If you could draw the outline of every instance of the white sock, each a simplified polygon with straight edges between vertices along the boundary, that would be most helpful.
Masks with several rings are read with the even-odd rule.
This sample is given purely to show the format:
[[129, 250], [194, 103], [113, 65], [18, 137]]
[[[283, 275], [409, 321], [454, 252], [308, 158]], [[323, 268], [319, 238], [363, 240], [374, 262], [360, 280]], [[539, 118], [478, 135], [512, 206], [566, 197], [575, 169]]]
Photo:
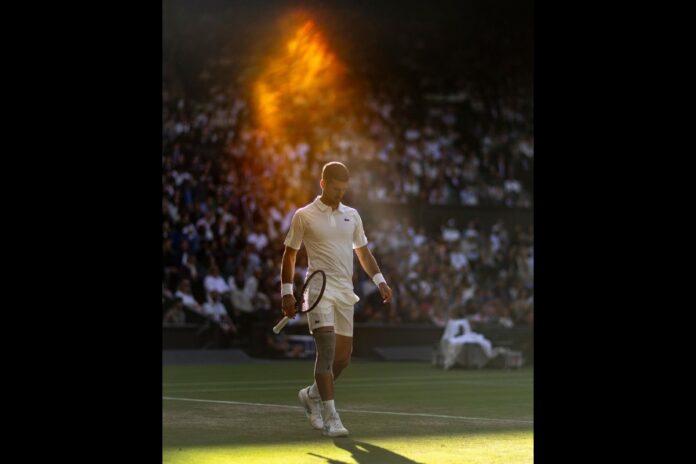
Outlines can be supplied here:
[[327, 401], [322, 401], [324, 412], [325, 410], [325, 416], [327, 417], [331, 415], [336, 415], [337, 413], [336, 412], [334, 400], [329, 400]]
[[318, 398], [320, 397], [320, 393], [318, 389], [316, 381], [311, 385], [309, 392], [309, 396], [313, 397], [314, 398]]

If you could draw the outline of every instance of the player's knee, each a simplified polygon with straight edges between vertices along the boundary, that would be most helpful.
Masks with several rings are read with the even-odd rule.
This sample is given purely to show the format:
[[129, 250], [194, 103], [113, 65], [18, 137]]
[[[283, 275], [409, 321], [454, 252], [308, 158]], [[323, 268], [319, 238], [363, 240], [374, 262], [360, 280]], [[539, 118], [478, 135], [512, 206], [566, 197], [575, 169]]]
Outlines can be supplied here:
[[315, 367], [315, 374], [331, 373], [333, 370], [333, 365], [335, 358], [335, 354], [336, 336], [334, 331], [323, 331], [321, 332], [315, 332], [315, 340], [317, 351], [317, 357]]

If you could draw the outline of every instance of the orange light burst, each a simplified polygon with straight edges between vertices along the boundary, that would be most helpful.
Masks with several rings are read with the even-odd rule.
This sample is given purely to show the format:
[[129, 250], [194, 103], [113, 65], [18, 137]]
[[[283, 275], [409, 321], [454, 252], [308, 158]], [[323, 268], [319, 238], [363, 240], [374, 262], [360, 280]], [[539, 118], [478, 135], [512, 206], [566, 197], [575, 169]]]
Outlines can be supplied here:
[[346, 100], [341, 81], [345, 69], [330, 49], [312, 21], [307, 19], [288, 39], [279, 53], [271, 57], [253, 87], [258, 126], [265, 130], [276, 140], [291, 139], [307, 135], [318, 122], [326, 124]]

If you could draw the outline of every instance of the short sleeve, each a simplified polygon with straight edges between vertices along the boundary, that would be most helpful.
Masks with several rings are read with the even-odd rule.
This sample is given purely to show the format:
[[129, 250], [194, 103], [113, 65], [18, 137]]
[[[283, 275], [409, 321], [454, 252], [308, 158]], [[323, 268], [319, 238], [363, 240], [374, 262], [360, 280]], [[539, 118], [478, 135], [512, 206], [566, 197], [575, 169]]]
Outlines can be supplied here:
[[304, 223], [298, 209], [295, 213], [292, 218], [291, 224], [288, 233], [284, 242], [284, 245], [294, 249], [299, 250], [301, 246], [304, 234]]
[[355, 229], [353, 233], [353, 249], [364, 247], [368, 242], [367, 238], [364, 231], [362, 220], [357, 210], [354, 215], [355, 219], [356, 225]]

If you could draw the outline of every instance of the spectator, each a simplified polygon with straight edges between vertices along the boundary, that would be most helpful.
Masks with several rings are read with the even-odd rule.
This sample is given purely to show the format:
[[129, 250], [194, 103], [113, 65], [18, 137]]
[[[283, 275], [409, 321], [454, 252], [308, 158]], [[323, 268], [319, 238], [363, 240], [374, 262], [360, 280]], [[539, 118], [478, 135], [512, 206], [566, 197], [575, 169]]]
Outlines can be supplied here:
[[229, 296], [231, 289], [227, 282], [225, 280], [220, 274], [219, 267], [214, 263], [209, 270], [209, 275], [205, 277], [204, 284], [205, 288], [208, 293], [210, 293], [214, 291], [221, 295], [225, 297]]
[[231, 290], [231, 302], [234, 309], [246, 313], [253, 313], [255, 310], [253, 303], [253, 301], [256, 296], [258, 285], [258, 281], [254, 275], [245, 278], [244, 271], [242, 268], [238, 268], [234, 277], [232, 275], [228, 280], [229, 286]]
[[181, 299], [185, 307], [198, 313], [202, 314], [203, 310], [202, 306], [195, 300], [191, 291], [191, 284], [188, 279], [184, 279], [179, 283], [179, 287], [174, 296]]
[[185, 324], [186, 320], [186, 316], [183, 307], [183, 302], [181, 298], [177, 297], [174, 302], [173, 306], [167, 311], [164, 317], [163, 322], [166, 324], [170, 324], [176, 326]]
[[203, 314], [212, 319], [214, 322], [218, 324], [225, 334], [237, 334], [237, 327], [229, 316], [225, 308], [220, 299], [220, 294], [214, 290], [209, 293], [209, 299], [203, 306]]

